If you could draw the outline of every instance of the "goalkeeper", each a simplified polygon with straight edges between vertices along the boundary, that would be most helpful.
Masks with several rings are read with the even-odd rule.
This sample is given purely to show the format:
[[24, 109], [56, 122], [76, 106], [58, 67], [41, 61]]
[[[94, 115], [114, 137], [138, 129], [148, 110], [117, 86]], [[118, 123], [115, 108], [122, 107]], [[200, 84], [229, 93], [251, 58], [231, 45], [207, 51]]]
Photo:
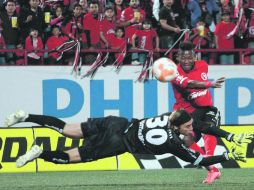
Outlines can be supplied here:
[[[191, 163], [195, 165], [208, 166], [217, 163], [223, 162], [232, 159], [242, 161], [246, 161], [246, 153], [239, 147], [235, 147], [229, 152], [225, 152], [221, 155], [216, 156], [204, 157], [198, 153], [192, 151], [186, 147], [180, 135], [187, 136], [193, 133], [193, 120], [189, 113], [182, 109], [170, 113], [166, 113], [152, 118], [139, 119], [134, 119], [130, 122], [125, 118], [122, 117], [110, 116], [102, 118], [90, 118], [85, 122], [74, 124], [68, 124], [61, 120], [51, 116], [26, 114], [23, 110], [9, 116], [5, 122], [5, 126], [8, 127], [21, 122], [32, 122], [52, 129], [57, 131], [65, 136], [72, 138], [82, 138], [86, 140], [82, 146], [65, 151], [49, 151], [43, 150], [37, 145], [32, 146], [31, 150], [24, 155], [19, 157], [15, 163], [18, 168], [35, 159], [40, 158], [46, 161], [58, 164], [63, 164], [83, 162], [88, 162], [104, 158], [121, 154], [127, 152], [134, 154], [153, 154], [157, 155], [167, 153], [171, 153], [183, 160]], [[232, 141], [245, 145], [254, 137], [244, 135], [240, 136], [232, 135]]]

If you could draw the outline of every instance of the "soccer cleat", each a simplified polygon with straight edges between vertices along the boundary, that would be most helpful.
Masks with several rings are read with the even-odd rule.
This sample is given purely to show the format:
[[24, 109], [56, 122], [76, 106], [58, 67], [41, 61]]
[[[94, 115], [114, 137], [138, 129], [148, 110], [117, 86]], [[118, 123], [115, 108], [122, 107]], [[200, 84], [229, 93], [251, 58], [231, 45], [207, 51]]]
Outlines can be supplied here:
[[6, 118], [4, 125], [4, 127], [9, 127], [15, 124], [23, 121], [27, 118], [27, 114], [22, 110], [17, 111], [16, 113], [12, 114]]
[[40, 147], [37, 145], [33, 145], [31, 149], [25, 154], [24, 155], [19, 157], [16, 161], [16, 167], [18, 168], [22, 167], [29, 162], [34, 160], [35, 159], [39, 157], [42, 152], [42, 148], [41, 150]]
[[211, 184], [216, 180], [220, 178], [221, 174], [222, 173], [218, 170], [219, 171], [209, 171], [207, 176], [205, 180], [202, 182], [206, 184]]

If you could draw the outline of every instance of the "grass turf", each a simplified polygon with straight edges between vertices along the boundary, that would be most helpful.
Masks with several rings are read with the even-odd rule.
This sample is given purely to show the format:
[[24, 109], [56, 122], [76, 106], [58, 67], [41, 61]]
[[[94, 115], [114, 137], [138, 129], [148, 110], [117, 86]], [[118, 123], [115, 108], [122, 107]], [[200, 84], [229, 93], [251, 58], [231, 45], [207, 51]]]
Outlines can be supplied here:
[[127, 190], [132, 189], [139, 190], [143, 189], [154, 190], [164, 190], [172, 189], [176, 190], [180, 189], [195, 190], [211, 189], [226, 190], [249, 190], [254, 189], [254, 169], [222, 169], [222, 177], [214, 183], [210, 185], [202, 184], [202, 181], [206, 175], [206, 171], [199, 169], [165, 169], [163, 170], [119, 171], [96, 171], [74, 172], [52, 172], [30, 173], [0, 173], [0, 190], [41, 190], [45, 189], [50, 190], [78, 190], [87, 189], [91, 190], [116, 189]]

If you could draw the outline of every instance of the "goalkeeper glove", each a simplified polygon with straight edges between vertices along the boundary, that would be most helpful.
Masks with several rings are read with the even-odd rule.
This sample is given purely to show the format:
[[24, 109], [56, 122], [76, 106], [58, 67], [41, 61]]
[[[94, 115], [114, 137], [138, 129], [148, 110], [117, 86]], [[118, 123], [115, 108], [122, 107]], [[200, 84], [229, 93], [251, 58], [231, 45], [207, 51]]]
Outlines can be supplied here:
[[246, 147], [240, 146], [234, 146], [232, 147], [230, 152], [226, 152], [226, 154], [225, 155], [227, 160], [233, 159], [236, 160], [243, 162], [246, 162]]
[[240, 146], [242, 146], [243, 143], [251, 143], [254, 137], [254, 133], [239, 133], [241, 134], [237, 134], [233, 135], [232, 141], [237, 145]]

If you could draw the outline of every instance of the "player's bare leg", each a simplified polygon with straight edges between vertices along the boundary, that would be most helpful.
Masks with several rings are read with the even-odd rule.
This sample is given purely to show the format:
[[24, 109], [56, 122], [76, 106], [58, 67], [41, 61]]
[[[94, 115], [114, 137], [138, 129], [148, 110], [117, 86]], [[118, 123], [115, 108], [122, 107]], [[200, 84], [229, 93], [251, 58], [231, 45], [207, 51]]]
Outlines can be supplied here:
[[81, 158], [80, 154], [78, 150], [78, 148], [73, 148], [75, 149], [71, 149], [67, 151], [65, 151], [69, 156], [69, 163], [76, 163], [81, 162]]
[[67, 137], [74, 138], [83, 138], [83, 134], [81, 129], [81, 125], [80, 123], [76, 123], [74, 124], [67, 124], [64, 126], [62, 134]]

